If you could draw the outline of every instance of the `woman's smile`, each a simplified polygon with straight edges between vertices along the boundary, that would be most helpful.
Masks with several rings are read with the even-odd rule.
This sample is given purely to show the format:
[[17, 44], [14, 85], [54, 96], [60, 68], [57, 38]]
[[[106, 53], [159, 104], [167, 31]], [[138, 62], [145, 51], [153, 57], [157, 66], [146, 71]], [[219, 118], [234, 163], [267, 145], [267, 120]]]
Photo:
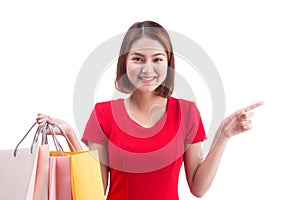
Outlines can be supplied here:
[[154, 82], [154, 81], [156, 78], [156, 76], [141, 76], [137, 77], [144, 83], [145, 83], [145, 84]]

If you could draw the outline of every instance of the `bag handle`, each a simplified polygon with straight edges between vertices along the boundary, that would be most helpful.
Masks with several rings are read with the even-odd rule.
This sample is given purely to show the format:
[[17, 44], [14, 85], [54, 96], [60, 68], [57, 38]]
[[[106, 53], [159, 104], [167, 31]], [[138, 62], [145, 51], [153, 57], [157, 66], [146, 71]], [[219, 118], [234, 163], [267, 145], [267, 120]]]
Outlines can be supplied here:
[[61, 145], [56, 136], [53, 126], [49, 124], [47, 124], [47, 128], [48, 128], [52, 136], [54, 144], [59, 156], [64, 156], [63, 149]]
[[[64, 155], [64, 151], [61, 144], [60, 143], [55, 133], [53, 125], [57, 127], [61, 134], [66, 140], [69, 146], [70, 150], [74, 152], [75, 151], [76, 151], [74, 147], [70, 141], [70, 140], [65, 132], [57, 123], [53, 123], [51, 124], [47, 123], [47, 125], [46, 129], [49, 129], [50, 133], [51, 133], [52, 137], [55, 147], [58, 152], [59, 155], [62, 156]], [[47, 135], [46, 136], [47, 138]]]
[[[16, 157], [17, 151], [19, 146], [24, 140], [35, 126], [37, 123], [36, 121], [27, 132], [25, 135], [17, 145], [15, 148], [14, 153], [14, 157]], [[38, 139], [39, 131], [38, 129], [35, 134], [35, 136], [34, 141], [37, 136]], [[33, 150], [33, 146], [32, 144], [30, 151], [31, 155]]]
[[[45, 125], [39, 129], [36, 130], [32, 143], [30, 150], [31, 155], [32, 153], [34, 144], [38, 142], [39, 137], [40, 133], [42, 136], [42, 138], [41, 145], [48, 144], [47, 133], [47, 129], [49, 130], [52, 136], [54, 144], [58, 152], [62, 155], [64, 155], [63, 153], [63, 149], [56, 136], [53, 126], [48, 123], [45, 123]], [[54, 126], [56, 126], [62, 135], [66, 140], [68, 144], [71, 151], [76, 151], [73, 145], [65, 132], [57, 123], [53, 123]], [[14, 150], [14, 157], [16, 157], [18, 149], [18, 148], [34, 127], [36, 126], [37, 122], [35, 122], [30, 128], [25, 135], [17, 145]]]
[[66, 133], [60, 126], [60, 125], [55, 122], [53, 124], [57, 127], [67, 142], [71, 151], [73, 152], [77, 151], [76, 150], [70, 140]]
[[[57, 151], [61, 146], [59, 142], [59, 141], [56, 136], [53, 125], [57, 127], [61, 134], [65, 139], [67, 142], [69, 146], [70, 150], [71, 151], [75, 152], [76, 151], [74, 147], [66, 133], [61, 127], [58, 123], [54, 122], [52, 124], [46, 123], [46, 126], [42, 127], [41, 131], [42, 135], [42, 144], [48, 144], [46, 130], [49, 129], [49, 131], [53, 131], [51, 132], [50, 132], [52, 136], [54, 142], [56, 142], [57, 147]], [[36, 142], [38, 139], [38, 135], [40, 134], [36, 134], [37, 135]], [[53, 133], [55, 134], [52, 134]]]

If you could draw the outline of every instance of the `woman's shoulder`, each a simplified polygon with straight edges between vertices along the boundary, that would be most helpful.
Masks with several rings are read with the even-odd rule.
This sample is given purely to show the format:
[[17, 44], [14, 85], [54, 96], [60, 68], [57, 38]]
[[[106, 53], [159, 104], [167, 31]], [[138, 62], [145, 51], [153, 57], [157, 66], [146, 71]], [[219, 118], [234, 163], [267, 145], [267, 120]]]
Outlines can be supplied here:
[[173, 96], [169, 97], [171, 101], [175, 102], [179, 105], [185, 107], [192, 107], [196, 106], [196, 105], [195, 101], [189, 100], [187, 99], [172, 97]]
[[114, 106], [119, 106], [123, 103], [124, 99], [118, 98], [120, 99], [117, 99], [105, 101], [95, 103], [95, 109], [97, 110], [101, 109], [101, 110], [105, 109], [105, 110], [113, 108], [111, 107]]

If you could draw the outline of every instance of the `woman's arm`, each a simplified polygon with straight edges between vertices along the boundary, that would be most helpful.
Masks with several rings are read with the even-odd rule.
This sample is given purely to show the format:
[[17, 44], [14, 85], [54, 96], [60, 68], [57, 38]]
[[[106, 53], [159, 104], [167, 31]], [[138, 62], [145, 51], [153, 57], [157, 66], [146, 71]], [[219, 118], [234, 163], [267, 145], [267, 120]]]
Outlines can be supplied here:
[[106, 192], [108, 184], [108, 173], [109, 171], [107, 166], [108, 160], [107, 155], [107, 150], [105, 146], [97, 143], [91, 142], [89, 140], [88, 145], [89, 149], [92, 150], [98, 150], [99, 159], [101, 168], [102, 179], [103, 183], [104, 190], [104, 194], [106, 194]]
[[82, 151], [84, 150], [74, 130], [70, 127], [71, 128], [66, 129], [66, 134], [74, 148], [75, 148], [76, 151]]
[[201, 149], [201, 143], [192, 144], [185, 153], [184, 158], [185, 170], [187, 178], [188, 183], [192, 194], [198, 197], [202, 197], [207, 191], [211, 185], [213, 181], [217, 171], [219, 164], [228, 141], [231, 137], [238, 134], [249, 130], [252, 128], [250, 118], [254, 115], [250, 111], [264, 103], [259, 102], [234, 113], [225, 119], [224, 121], [218, 129], [211, 148], [210, 151], [203, 161]]
[[228, 140], [227, 138], [220, 138], [214, 146], [210, 151], [204, 161], [201, 155], [201, 143], [192, 144], [185, 153], [184, 158], [184, 162], [185, 170], [189, 187], [193, 195], [197, 197], [202, 197], [207, 191], [211, 185], [214, 179], [223, 153]]

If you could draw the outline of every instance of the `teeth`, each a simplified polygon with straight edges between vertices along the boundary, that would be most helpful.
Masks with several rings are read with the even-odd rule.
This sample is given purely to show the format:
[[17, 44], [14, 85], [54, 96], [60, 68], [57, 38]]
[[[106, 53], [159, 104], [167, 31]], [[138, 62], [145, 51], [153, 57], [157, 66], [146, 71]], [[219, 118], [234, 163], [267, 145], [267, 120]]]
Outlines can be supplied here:
[[144, 77], [141, 77], [142, 80], [151, 80], [155, 78], [153, 77], [146, 77], [148, 78]]

